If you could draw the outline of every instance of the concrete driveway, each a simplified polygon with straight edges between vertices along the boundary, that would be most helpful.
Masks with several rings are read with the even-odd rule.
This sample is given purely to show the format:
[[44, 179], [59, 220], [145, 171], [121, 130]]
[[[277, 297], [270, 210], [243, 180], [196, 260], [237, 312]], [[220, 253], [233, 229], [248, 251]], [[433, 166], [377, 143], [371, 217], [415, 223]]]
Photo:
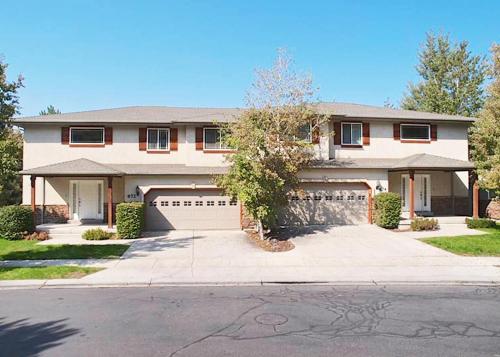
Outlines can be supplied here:
[[500, 269], [494, 265], [500, 265], [500, 258], [486, 258], [460, 257], [418, 241], [403, 233], [396, 233], [371, 225], [360, 225], [312, 229], [296, 232], [292, 240], [297, 247], [292, 251], [279, 253], [266, 252], [254, 246], [242, 231], [172, 231], [165, 235], [136, 241], [120, 260], [111, 267], [101, 272], [80, 279], [80, 283], [99, 284], [115, 284], [228, 283], [299, 282], [451, 282], [478, 281], [485, 282], [500, 281]]

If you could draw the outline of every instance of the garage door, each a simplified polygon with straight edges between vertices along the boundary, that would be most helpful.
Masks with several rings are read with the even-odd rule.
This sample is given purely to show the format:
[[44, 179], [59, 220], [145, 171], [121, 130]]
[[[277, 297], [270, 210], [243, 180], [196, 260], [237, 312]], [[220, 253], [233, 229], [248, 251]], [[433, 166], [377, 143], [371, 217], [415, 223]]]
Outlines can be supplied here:
[[219, 190], [170, 190], [153, 189], [147, 193], [145, 197], [146, 207], [146, 230], [196, 229], [240, 229], [240, 206], [239, 202], [233, 201], [227, 196], [222, 196]]
[[335, 225], [358, 224], [367, 223], [368, 219], [368, 191], [366, 186], [361, 183], [312, 183], [310, 184], [303, 184], [302, 191], [289, 197], [289, 205], [282, 213], [280, 219], [280, 224], [289, 226], [300, 225]]

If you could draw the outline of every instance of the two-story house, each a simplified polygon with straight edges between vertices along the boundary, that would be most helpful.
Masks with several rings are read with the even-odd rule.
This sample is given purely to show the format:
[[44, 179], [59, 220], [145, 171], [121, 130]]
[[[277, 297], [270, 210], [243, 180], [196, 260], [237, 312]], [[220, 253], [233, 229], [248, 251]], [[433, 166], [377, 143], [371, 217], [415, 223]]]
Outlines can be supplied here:
[[[111, 225], [116, 203], [143, 200], [146, 204], [146, 227], [151, 230], [176, 229], [230, 229], [243, 227], [244, 215], [240, 203], [222, 195], [213, 182], [212, 176], [226, 171], [225, 155], [231, 150], [222, 143], [215, 123], [237, 120], [240, 109], [216, 108], [128, 107], [122, 108], [19, 118], [15, 122], [24, 129], [23, 204], [32, 205], [39, 222], [101, 220]], [[401, 193], [403, 213], [412, 218], [415, 214], [432, 215], [467, 215], [471, 214], [470, 173], [474, 166], [468, 159], [468, 129], [472, 122], [471, 118], [344, 103], [319, 103], [318, 112], [330, 118], [317, 135], [311, 135], [316, 158], [314, 164], [300, 175], [305, 194], [290, 195], [290, 205], [282, 215], [280, 223], [288, 225], [327, 224], [355, 224], [370, 222], [372, 196], [380, 192], [389, 191]]]

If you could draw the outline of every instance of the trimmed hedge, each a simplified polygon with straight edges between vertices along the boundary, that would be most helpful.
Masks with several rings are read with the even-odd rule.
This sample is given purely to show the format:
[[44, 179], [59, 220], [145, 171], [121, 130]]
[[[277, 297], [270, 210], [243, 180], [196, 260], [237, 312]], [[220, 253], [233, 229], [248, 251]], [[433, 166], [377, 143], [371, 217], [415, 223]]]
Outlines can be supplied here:
[[137, 202], [133, 202], [129, 203], [121, 203], [117, 205], [116, 212], [117, 233], [120, 238], [131, 239], [140, 237], [142, 232], [144, 228], [144, 221], [145, 207], [143, 203]]
[[437, 230], [439, 227], [438, 221], [437, 219], [429, 218], [418, 217], [411, 222], [411, 227], [412, 231], [422, 231]]
[[474, 229], [481, 228], [495, 228], [497, 223], [493, 220], [484, 218], [480, 218], [476, 219], [466, 218], [466, 223], [468, 228]]
[[100, 228], [93, 228], [95, 229], [90, 229], [83, 232], [82, 237], [83, 239], [88, 240], [107, 240], [112, 238], [114, 233], [108, 232]]
[[24, 235], [30, 234], [34, 232], [35, 228], [33, 217], [33, 213], [30, 208], [13, 205], [9, 206], [0, 207], [0, 238], [11, 240], [18, 240], [23, 239]]
[[374, 203], [375, 223], [379, 226], [384, 228], [393, 229], [397, 228], [399, 226], [401, 211], [401, 201], [400, 197], [397, 193], [389, 192], [383, 192], [375, 195], [374, 199]]

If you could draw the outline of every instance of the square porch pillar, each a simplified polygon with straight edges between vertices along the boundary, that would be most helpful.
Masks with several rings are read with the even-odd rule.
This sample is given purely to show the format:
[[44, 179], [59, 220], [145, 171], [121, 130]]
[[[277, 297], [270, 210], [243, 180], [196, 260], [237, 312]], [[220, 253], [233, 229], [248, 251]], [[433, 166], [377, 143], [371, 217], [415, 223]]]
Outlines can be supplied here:
[[31, 200], [30, 205], [31, 203], [31, 208], [33, 216], [33, 220], [36, 226], [36, 176], [32, 176], [34, 175], [30, 176], [31, 196]]
[[107, 194], [107, 205], [108, 203], [107, 218], [108, 228], [112, 228], [113, 226], [113, 219], [112, 221], [113, 215], [112, 209], [113, 207], [113, 177], [109, 176], [107, 180], [108, 181]]
[[415, 171], [413, 170], [409, 170], [409, 217], [410, 219], [414, 219], [415, 213], [415, 207], [414, 188], [414, 181]]
[[477, 179], [473, 174], [473, 218], [475, 219], [479, 218], [479, 186], [477, 180]]

